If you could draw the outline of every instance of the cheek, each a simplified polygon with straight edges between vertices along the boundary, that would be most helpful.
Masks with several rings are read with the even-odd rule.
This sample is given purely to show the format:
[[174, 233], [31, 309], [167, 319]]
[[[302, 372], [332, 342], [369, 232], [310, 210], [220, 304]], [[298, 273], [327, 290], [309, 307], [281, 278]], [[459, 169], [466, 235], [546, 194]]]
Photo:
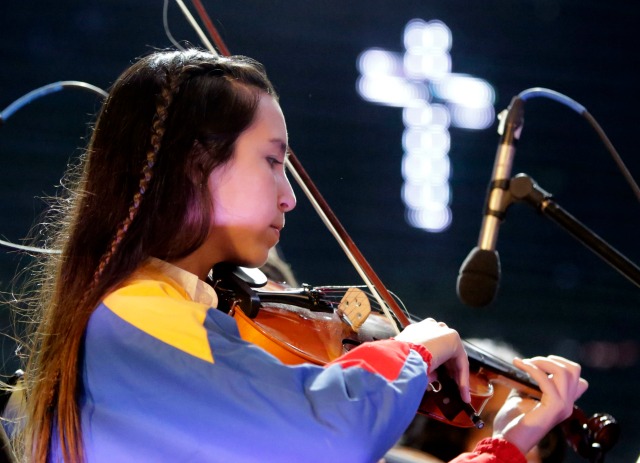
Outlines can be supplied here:
[[261, 223], [265, 220], [271, 220], [273, 212], [270, 206], [277, 201], [277, 182], [271, 171], [261, 171], [254, 166], [250, 169], [240, 166], [235, 170], [230, 170], [226, 172], [213, 172], [209, 179], [209, 190], [213, 212], [212, 217], [212, 225], [221, 226]]
[[227, 226], [236, 223], [246, 222], [247, 218], [250, 218], [249, 208], [255, 203], [255, 198], [252, 198], [250, 193], [253, 187], [250, 184], [245, 187], [239, 182], [227, 182], [216, 187], [210, 187], [211, 213], [211, 225], [220, 226]]

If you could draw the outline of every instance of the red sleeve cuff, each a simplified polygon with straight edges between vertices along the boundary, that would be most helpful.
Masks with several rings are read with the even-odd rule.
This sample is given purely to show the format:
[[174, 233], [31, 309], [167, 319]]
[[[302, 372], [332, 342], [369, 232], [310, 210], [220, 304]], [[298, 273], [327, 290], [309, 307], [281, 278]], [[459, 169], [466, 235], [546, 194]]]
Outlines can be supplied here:
[[384, 377], [389, 381], [397, 380], [411, 350], [416, 351], [428, 365], [431, 360], [431, 355], [429, 351], [422, 346], [392, 339], [382, 340], [364, 343], [333, 361], [327, 364], [326, 366], [337, 364], [343, 368], [356, 367], [362, 368], [370, 372], [379, 374]]
[[425, 346], [418, 344], [411, 343], [407, 342], [411, 349], [419, 353], [427, 365], [430, 371], [430, 367], [432, 359], [432, 355], [428, 349]]
[[516, 446], [510, 442], [502, 438], [486, 438], [478, 442], [473, 452], [479, 454], [484, 454], [488, 453], [493, 454], [496, 463], [526, 463], [526, 458]]

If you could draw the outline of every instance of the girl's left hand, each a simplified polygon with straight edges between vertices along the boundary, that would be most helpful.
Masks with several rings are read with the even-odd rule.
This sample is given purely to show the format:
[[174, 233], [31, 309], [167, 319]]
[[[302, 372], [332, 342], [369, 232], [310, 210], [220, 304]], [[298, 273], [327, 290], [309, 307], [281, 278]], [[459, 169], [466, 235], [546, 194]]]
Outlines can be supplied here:
[[585, 392], [588, 387], [587, 381], [580, 377], [581, 369], [580, 365], [559, 356], [552, 355], [548, 357], [536, 357], [527, 360], [515, 359], [513, 364], [528, 373], [538, 384], [543, 395], [539, 401], [517, 395], [510, 396], [498, 413], [494, 421], [494, 437], [502, 437], [514, 444], [525, 454], [534, 446], [555, 426], [570, 416], [573, 410], [574, 402]]

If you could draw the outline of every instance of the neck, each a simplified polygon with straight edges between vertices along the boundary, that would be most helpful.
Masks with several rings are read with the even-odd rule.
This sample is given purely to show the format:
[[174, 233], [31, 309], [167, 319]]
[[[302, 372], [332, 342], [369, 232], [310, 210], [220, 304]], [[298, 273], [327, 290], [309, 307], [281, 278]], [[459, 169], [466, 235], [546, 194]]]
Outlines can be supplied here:
[[203, 262], [203, 260], [195, 257], [195, 253], [181, 259], [173, 260], [168, 262], [186, 271], [196, 275], [200, 280], [205, 281], [207, 276], [213, 265]]

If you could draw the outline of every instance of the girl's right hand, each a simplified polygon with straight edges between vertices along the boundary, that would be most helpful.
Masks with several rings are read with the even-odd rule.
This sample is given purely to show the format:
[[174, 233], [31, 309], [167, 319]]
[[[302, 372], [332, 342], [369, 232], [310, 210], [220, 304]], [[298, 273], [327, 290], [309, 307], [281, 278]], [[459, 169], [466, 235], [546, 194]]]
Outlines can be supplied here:
[[448, 373], [458, 384], [462, 400], [469, 403], [471, 399], [469, 385], [469, 362], [460, 337], [457, 331], [448, 327], [444, 322], [438, 322], [431, 318], [428, 318], [419, 322], [408, 325], [400, 334], [396, 335], [394, 339], [424, 346], [432, 354], [432, 360], [429, 369], [430, 376], [441, 364], [445, 367]]

